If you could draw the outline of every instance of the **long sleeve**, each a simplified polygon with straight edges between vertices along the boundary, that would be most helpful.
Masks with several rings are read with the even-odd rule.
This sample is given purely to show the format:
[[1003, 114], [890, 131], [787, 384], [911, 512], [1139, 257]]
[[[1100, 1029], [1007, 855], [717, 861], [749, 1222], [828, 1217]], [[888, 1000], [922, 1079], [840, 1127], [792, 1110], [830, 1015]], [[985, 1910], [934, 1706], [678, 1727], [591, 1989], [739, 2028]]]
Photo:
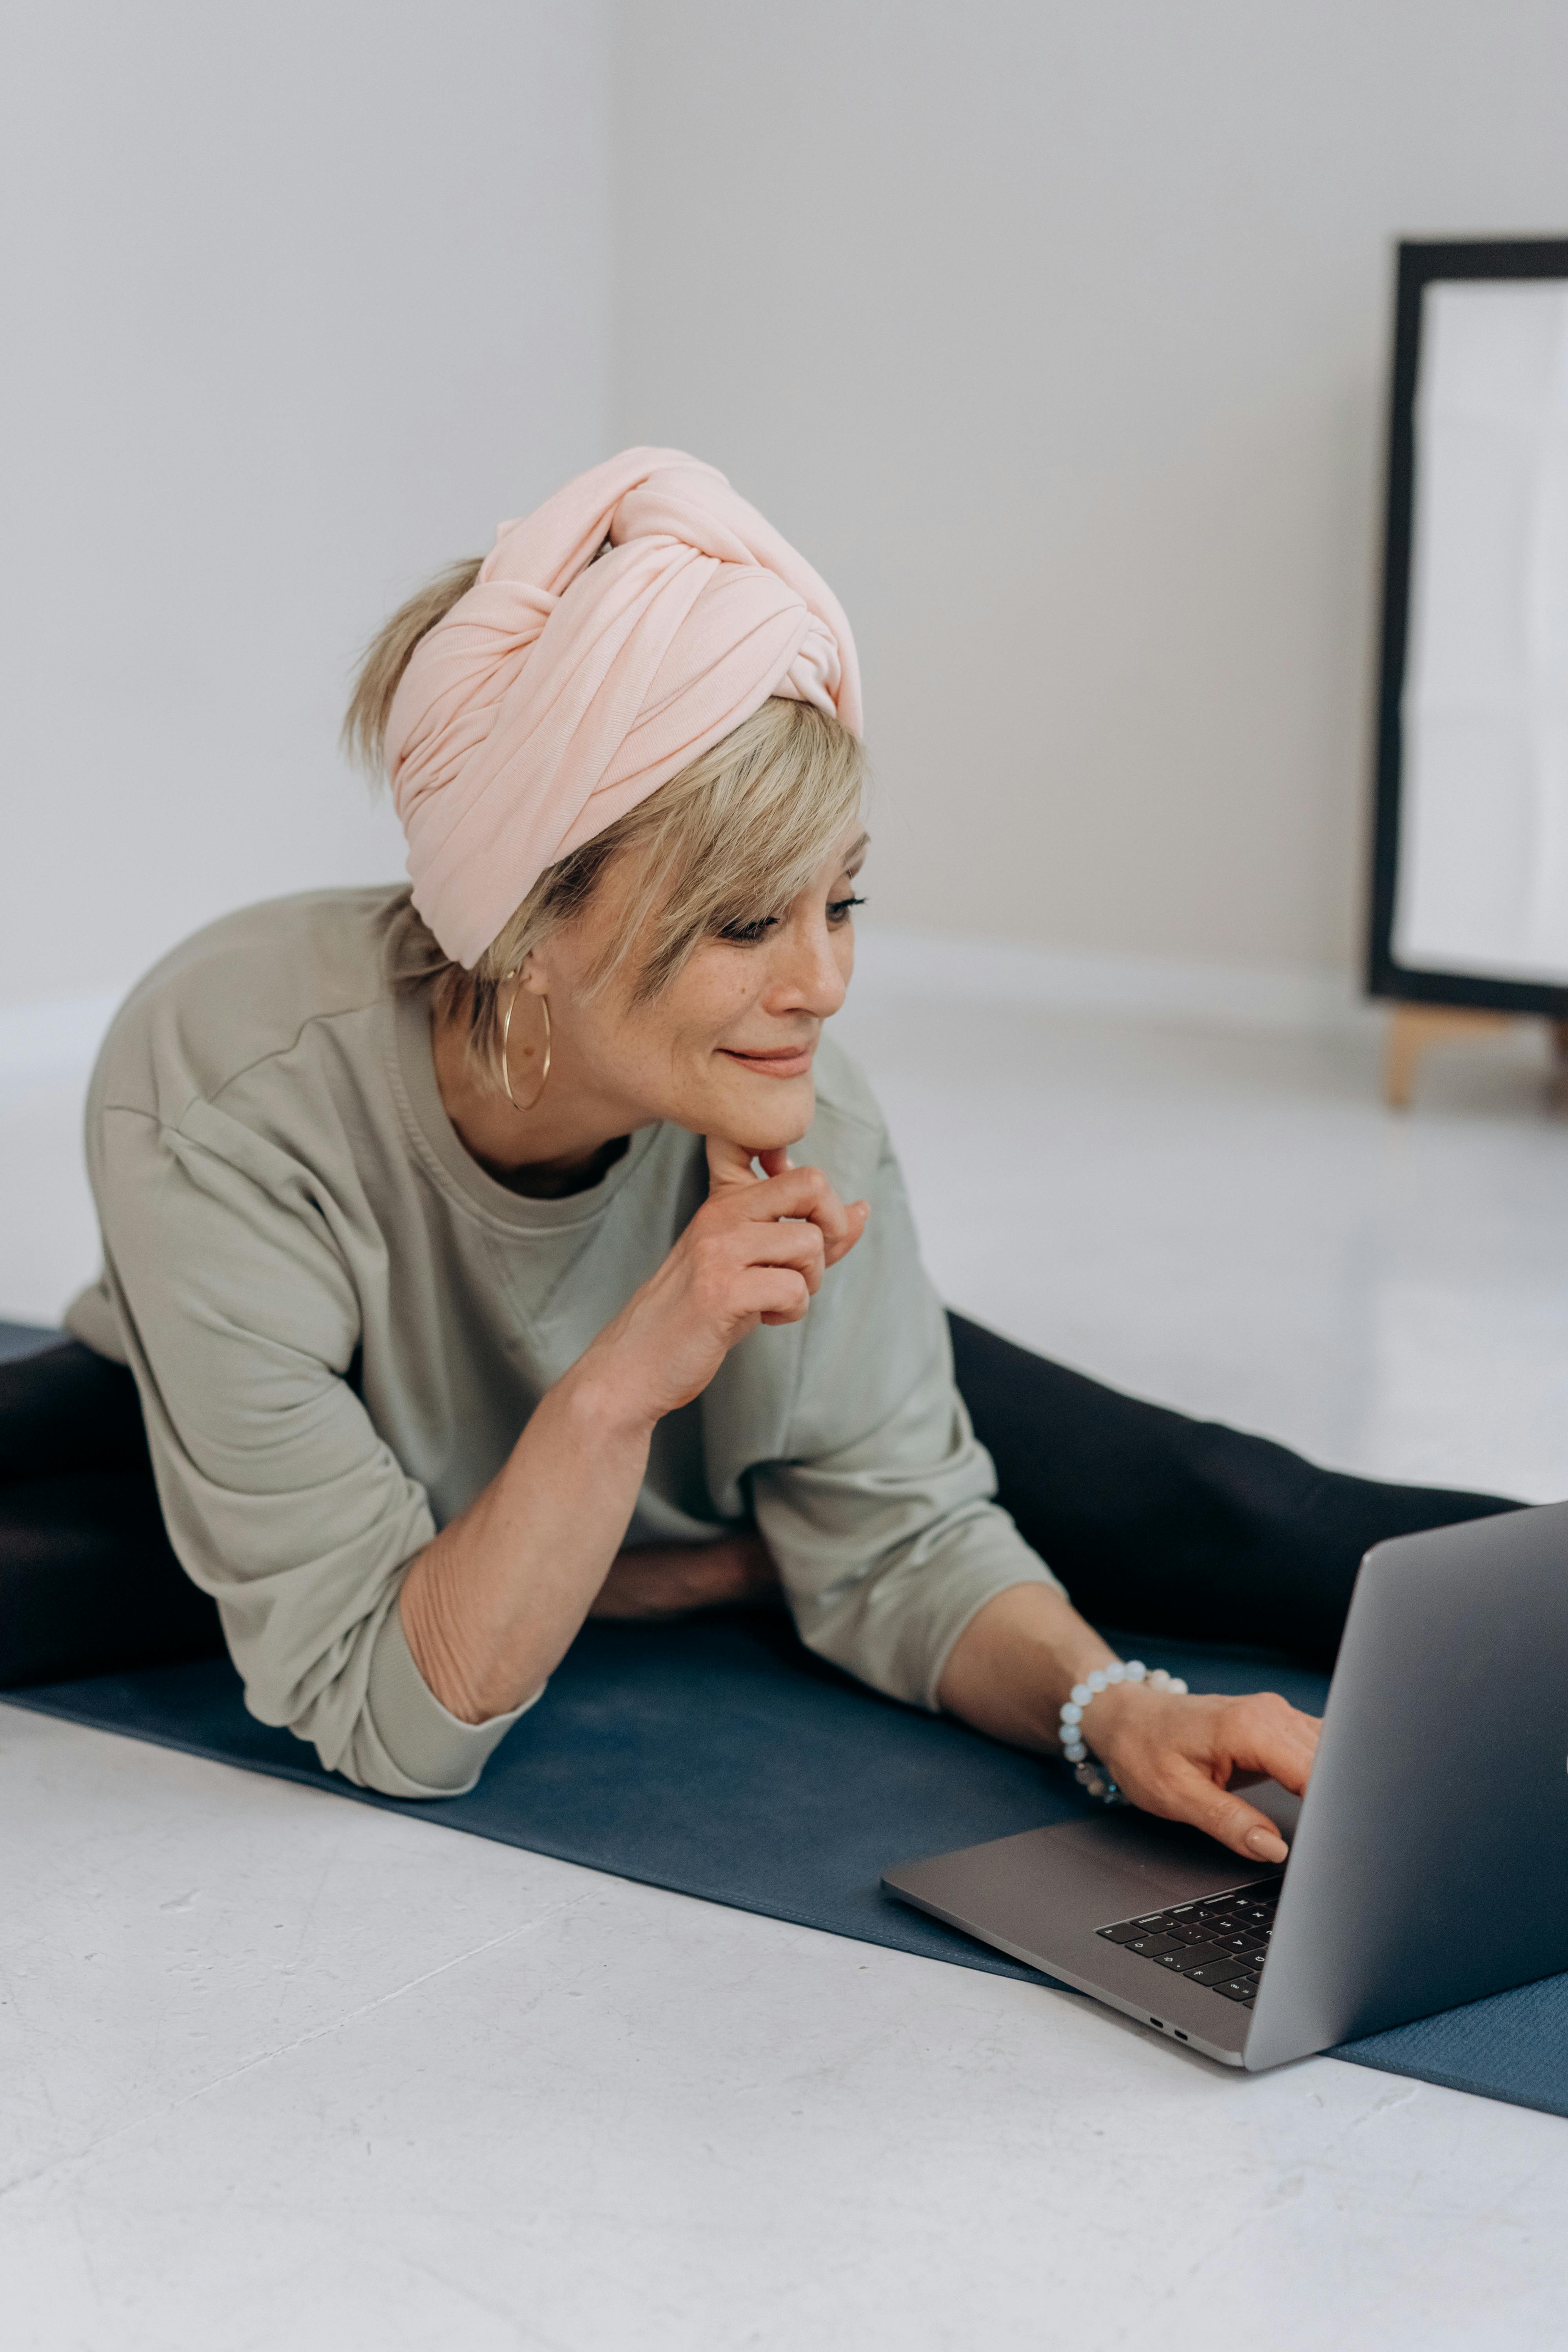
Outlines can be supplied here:
[[471, 1727], [450, 1716], [424, 1684], [405, 1644], [395, 1604], [405, 1567], [436, 1532], [428, 1497], [380, 1439], [348, 1379], [359, 1340], [359, 1302], [333, 1234], [334, 1202], [303, 1163], [206, 1103], [195, 1102], [177, 1129], [140, 1109], [106, 1107], [91, 1126], [89, 1151], [103, 1229], [107, 1287], [142, 1400], [158, 1489], [172, 1543], [188, 1575], [216, 1599], [252, 1714], [314, 1743], [326, 1766], [386, 1793], [419, 1799], [468, 1788], [515, 1715]]
[[[814, 1651], [890, 1696], [935, 1709], [939, 1680], [953, 1644], [978, 1609], [997, 1592], [1020, 1583], [1058, 1583], [994, 1500], [994, 1468], [974, 1435], [954, 1382], [946, 1318], [922, 1265], [899, 1168], [868, 1097], [862, 1096], [853, 1122], [831, 1112], [819, 1121], [821, 1156], [869, 1198], [872, 1212], [861, 1244], [827, 1276], [804, 1325], [795, 1390], [779, 1459], [757, 1465], [750, 1479], [756, 1519], [779, 1569], [801, 1636]], [[865, 1110], [876, 1122], [866, 1136]]]
[[[451, 1717], [424, 1683], [404, 1640], [396, 1601], [410, 1561], [500, 1472], [537, 1403], [660, 1264], [705, 1195], [702, 1139], [671, 1124], [651, 1125], [583, 1192], [536, 1201], [499, 1181], [467, 1151], [440, 1099], [425, 995], [391, 985], [387, 953], [403, 898], [384, 890], [315, 893], [239, 912], [184, 944], [133, 991], [107, 1037], [89, 1097], [87, 1153], [104, 1244], [104, 1275], [68, 1318], [84, 1341], [128, 1362], [138, 1382], [165, 1523], [185, 1571], [216, 1599], [252, 1714], [313, 1743], [326, 1766], [385, 1793], [421, 1799], [469, 1788], [515, 1716], [472, 1727]], [[881, 1690], [928, 1707], [962, 1627], [994, 1591], [1053, 1579], [994, 1501], [994, 1476], [955, 1392], [944, 1316], [922, 1268], [899, 1171], [878, 1108], [852, 1063], [826, 1038], [817, 1057], [817, 1119], [796, 1156], [823, 1165], [845, 1199], [870, 1195], [870, 1225], [795, 1326], [759, 1328], [732, 1350], [700, 1400], [659, 1427], [632, 1528], [644, 1539], [700, 1543], [756, 1512], [807, 1644]]]

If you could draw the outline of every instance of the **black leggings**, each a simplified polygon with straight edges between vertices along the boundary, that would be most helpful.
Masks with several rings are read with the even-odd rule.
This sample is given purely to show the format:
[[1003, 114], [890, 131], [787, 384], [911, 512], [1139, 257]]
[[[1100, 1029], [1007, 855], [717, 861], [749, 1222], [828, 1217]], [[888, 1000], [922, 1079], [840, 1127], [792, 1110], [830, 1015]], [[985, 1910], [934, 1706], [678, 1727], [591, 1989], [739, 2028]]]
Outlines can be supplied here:
[[[953, 1316], [950, 1318], [959, 1386], [998, 1473], [999, 1498], [1090, 1621], [1144, 1633], [1275, 1649], [1318, 1665], [1332, 1662], [1362, 1553], [1380, 1538], [1518, 1508], [1503, 1497], [1390, 1485], [1317, 1469], [1279, 1444], [1127, 1397]], [[216, 1654], [223, 1646], [216, 1607], [181, 1572], [163, 1530], [132, 1375], [68, 1340], [0, 1367], [0, 1688]]]

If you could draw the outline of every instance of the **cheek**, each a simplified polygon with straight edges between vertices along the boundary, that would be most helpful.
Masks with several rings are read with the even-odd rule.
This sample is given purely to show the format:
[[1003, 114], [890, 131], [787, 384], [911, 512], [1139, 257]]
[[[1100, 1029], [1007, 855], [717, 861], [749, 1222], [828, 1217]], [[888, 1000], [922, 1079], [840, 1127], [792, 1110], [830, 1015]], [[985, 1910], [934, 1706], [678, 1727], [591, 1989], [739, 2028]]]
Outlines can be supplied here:
[[690, 1007], [655, 1007], [626, 1026], [616, 1040], [615, 1051], [621, 1067], [645, 1092], [649, 1091], [670, 1108], [691, 1098], [696, 1090], [710, 1088], [724, 1074], [725, 1066], [713, 1050], [722, 1035], [726, 1016], [722, 1008], [706, 1007], [700, 1011]]
[[764, 978], [758, 964], [726, 949], [712, 947], [700, 950], [669, 993], [668, 1010], [672, 1032], [679, 1034], [684, 1050], [708, 1055], [733, 1031], [761, 994]]
[[666, 1116], [695, 1104], [699, 1096], [710, 1099], [736, 1076], [714, 1050], [737, 1033], [762, 990], [758, 967], [728, 952], [701, 950], [670, 988], [650, 1003], [600, 1010], [583, 1043], [604, 1074], [613, 1073], [619, 1090]]

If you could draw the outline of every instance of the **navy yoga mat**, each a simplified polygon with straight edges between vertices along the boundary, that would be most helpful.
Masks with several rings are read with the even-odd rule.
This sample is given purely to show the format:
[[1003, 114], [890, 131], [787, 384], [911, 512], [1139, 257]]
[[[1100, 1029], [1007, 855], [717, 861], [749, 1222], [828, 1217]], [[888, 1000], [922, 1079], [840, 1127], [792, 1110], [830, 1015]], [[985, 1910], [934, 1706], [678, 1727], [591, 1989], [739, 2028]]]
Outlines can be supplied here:
[[[26, 1708], [161, 1744], [679, 1892], [981, 1970], [1042, 1982], [1036, 1973], [881, 1894], [879, 1874], [890, 1863], [1093, 1811], [1060, 1767], [999, 1747], [960, 1725], [886, 1702], [805, 1653], [782, 1612], [740, 1612], [663, 1626], [587, 1625], [540, 1702], [509, 1734], [471, 1794], [415, 1806], [365, 1792], [322, 1770], [308, 1746], [248, 1717], [234, 1670], [221, 1658], [0, 1693], [0, 1698]], [[1568, 2116], [1568, 1977], [1563, 1975], [1346, 2046], [1335, 2054], [1365, 2064]], [[1239, 1653], [1220, 1654], [1153, 1639], [1135, 1644], [1140, 1654], [1207, 1689], [1279, 1688], [1300, 1706], [1321, 1706], [1324, 1677]]]
[[[244, 1710], [237, 1676], [219, 1659], [0, 1694], [23, 1706], [306, 1783], [454, 1828], [711, 1900], [971, 1968], [1030, 1979], [1036, 1973], [882, 1895], [879, 1873], [894, 1861], [1068, 1818], [1088, 1805], [1060, 1769], [989, 1742], [961, 1726], [888, 1703], [808, 1657], [782, 1615], [754, 1612], [653, 1627], [589, 1624], [557, 1673], [543, 1701], [509, 1733], [474, 1792], [416, 1806], [360, 1791], [325, 1771], [292, 1735], [258, 1726]], [[1389, 2071], [1568, 2116], [1568, 1977], [1559, 1977], [1344, 2047], [1336, 2054]], [[1142, 1653], [1205, 1688], [1279, 1687], [1300, 1705], [1321, 1703], [1322, 1678], [1276, 1664], [1150, 1641]]]

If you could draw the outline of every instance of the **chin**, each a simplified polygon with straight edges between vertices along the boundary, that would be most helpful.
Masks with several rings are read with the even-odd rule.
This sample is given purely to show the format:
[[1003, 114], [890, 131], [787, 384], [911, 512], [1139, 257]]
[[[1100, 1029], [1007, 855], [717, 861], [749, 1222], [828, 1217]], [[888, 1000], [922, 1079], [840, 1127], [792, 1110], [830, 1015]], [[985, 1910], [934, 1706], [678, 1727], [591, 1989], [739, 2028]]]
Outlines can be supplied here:
[[704, 1129], [754, 1152], [794, 1146], [807, 1133], [816, 1114], [815, 1083], [808, 1074], [796, 1079], [782, 1080], [750, 1076], [725, 1090], [724, 1101], [717, 1106]]

